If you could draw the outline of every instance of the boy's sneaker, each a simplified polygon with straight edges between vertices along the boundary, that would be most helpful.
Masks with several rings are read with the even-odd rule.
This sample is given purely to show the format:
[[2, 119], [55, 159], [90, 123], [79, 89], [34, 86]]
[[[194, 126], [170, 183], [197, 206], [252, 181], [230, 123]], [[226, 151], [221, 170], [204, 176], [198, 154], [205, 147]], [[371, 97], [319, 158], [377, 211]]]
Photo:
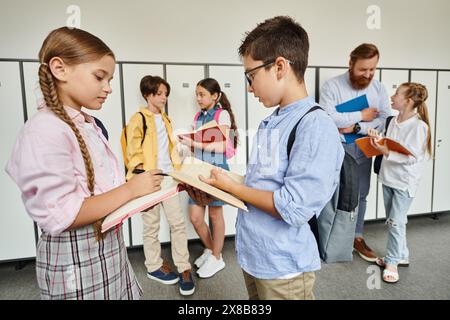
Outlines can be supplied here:
[[197, 273], [200, 278], [207, 278], [211, 277], [219, 271], [223, 269], [225, 266], [225, 264], [222, 258], [222, 254], [218, 260], [213, 254], [212, 256], [212, 254], [208, 256], [208, 257]]
[[201, 256], [197, 258], [194, 262], [194, 264], [198, 267], [196, 268], [201, 268], [201, 267], [204, 263], [207, 260], [208, 256], [212, 254], [212, 251], [210, 249], [206, 248], [205, 248]]
[[195, 288], [195, 284], [193, 280], [191, 269], [189, 269], [179, 274], [179, 288], [180, 294], [185, 296], [194, 294]]
[[163, 261], [163, 265], [158, 269], [152, 272], [148, 272], [147, 274], [148, 278], [155, 280], [161, 283], [169, 285], [177, 283], [179, 279], [176, 273], [172, 271], [172, 270], [166, 261]]

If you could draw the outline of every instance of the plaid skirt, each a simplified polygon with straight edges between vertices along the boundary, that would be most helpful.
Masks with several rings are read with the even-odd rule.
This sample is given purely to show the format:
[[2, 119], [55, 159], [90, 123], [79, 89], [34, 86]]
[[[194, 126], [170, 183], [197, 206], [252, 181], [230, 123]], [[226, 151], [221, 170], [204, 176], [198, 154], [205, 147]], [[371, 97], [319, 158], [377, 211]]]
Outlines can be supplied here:
[[105, 238], [101, 241], [96, 240], [93, 227], [90, 225], [63, 233], [57, 236], [52, 236], [47, 233], [43, 232], [37, 245], [36, 268], [38, 284], [41, 292], [41, 299], [45, 300], [54, 299], [68, 299], [81, 300], [85, 299], [108, 300], [122, 300], [140, 299], [142, 291], [128, 259], [126, 248], [121, 227], [116, 234], [115, 230], [105, 233]]

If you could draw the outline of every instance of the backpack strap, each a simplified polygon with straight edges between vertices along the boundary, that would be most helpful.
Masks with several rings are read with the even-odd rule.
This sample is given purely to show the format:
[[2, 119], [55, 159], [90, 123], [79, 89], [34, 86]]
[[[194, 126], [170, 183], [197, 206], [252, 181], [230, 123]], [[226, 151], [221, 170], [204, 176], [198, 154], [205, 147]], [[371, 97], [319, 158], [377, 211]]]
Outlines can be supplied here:
[[214, 114], [214, 120], [218, 123], [219, 123], [219, 119], [220, 115], [223, 110], [224, 109], [220, 108], [219, 109], [218, 108]]
[[299, 120], [293, 128], [289, 136], [287, 146], [287, 152], [288, 158], [289, 158], [292, 147], [295, 140], [296, 131], [298, 126], [304, 117], [308, 114], [316, 110], [321, 109], [323, 110], [320, 106], [316, 105], [307, 111]]
[[[288, 138], [287, 151], [288, 158], [289, 158], [292, 147], [295, 140], [296, 132], [297, 128], [299, 124], [306, 115], [316, 110], [320, 109], [324, 110], [319, 106], [317, 105], [315, 106], [314, 106], [305, 113], [299, 120], [293, 128]], [[315, 214], [309, 219], [308, 223], [313, 234], [316, 240], [317, 245], [319, 248], [319, 232], [317, 219]]]
[[384, 135], [386, 136], [389, 125], [391, 121], [394, 116], [390, 116], [386, 118], [386, 123]]
[[194, 117], [194, 122], [198, 122], [197, 121], [200, 115], [200, 110], [199, 113], [198, 111]]
[[101, 129], [103, 135], [106, 139], [107, 141], [109, 137], [108, 135], [108, 132], [106, 128], [102, 122], [101, 121], [101, 120], [95, 117], [93, 117], [96, 125]]
[[141, 112], [138, 113], [142, 116], [143, 128], [143, 137], [141, 143], [141, 147], [144, 141], [147, 129], [147, 126], [145, 117], [143, 113]]

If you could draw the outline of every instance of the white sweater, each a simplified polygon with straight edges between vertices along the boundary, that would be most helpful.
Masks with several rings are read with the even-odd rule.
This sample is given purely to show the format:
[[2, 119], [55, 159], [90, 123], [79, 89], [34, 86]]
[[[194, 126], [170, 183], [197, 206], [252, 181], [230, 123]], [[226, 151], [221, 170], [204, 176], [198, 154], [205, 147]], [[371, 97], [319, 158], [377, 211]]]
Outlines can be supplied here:
[[424, 121], [420, 120], [418, 115], [399, 123], [396, 116], [391, 121], [386, 134], [387, 137], [397, 141], [407, 148], [414, 156], [408, 156], [391, 150], [388, 157], [384, 156], [381, 166], [379, 177], [380, 182], [384, 185], [404, 191], [408, 191], [410, 197], [414, 197], [423, 171], [426, 158], [427, 133], [428, 127]]

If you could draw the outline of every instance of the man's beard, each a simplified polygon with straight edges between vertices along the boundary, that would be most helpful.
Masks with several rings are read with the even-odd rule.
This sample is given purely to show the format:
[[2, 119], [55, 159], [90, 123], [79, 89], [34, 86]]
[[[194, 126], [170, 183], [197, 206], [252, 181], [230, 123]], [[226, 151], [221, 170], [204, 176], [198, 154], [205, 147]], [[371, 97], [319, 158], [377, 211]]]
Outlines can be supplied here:
[[349, 77], [353, 88], [357, 90], [361, 90], [367, 88], [370, 84], [372, 80], [374, 75], [370, 76], [370, 78], [368, 79], [363, 76], [355, 76], [353, 72], [353, 68], [349, 69]]

